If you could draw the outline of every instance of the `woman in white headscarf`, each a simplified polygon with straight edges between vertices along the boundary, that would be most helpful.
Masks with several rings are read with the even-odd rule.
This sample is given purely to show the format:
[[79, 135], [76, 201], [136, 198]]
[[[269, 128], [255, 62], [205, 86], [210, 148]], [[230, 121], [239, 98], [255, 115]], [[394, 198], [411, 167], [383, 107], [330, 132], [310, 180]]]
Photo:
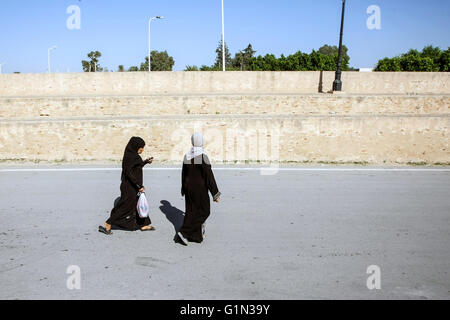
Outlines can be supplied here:
[[204, 150], [204, 139], [202, 133], [195, 133], [192, 137], [191, 141], [193, 146], [189, 152], [184, 157], [182, 173], [182, 185], [181, 194], [185, 197], [186, 211], [183, 225], [177, 234], [176, 241], [182, 244], [186, 245], [190, 242], [202, 243], [204, 235], [204, 224], [210, 214], [210, 200], [208, 192], [210, 192], [215, 202], [219, 202], [221, 194], [218, 189], [216, 183], [209, 159]]

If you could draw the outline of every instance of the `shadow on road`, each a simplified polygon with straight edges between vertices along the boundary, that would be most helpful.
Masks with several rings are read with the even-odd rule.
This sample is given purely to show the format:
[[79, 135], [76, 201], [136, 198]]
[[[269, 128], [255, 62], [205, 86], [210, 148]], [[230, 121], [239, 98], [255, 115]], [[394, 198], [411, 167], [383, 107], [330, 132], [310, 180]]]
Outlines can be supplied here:
[[169, 201], [165, 200], [161, 200], [160, 203], [161, 201], [162, 206], [159, 207], [162, 213], [164, 213], [167, 219], [173, 224], [175, 231], [176, 234], [180, 228], [181, 229], [182, 226], [184, 221], [184, 212], [181, 210], [171, 205]]

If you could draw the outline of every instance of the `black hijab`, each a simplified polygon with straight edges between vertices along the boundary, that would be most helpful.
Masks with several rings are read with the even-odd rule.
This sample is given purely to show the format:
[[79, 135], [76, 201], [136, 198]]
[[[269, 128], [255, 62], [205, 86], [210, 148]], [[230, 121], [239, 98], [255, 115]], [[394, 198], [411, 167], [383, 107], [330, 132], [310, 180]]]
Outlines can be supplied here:
[[122, 168], [123, 170], [128, 169], [132, 167], [138, 163], [142, 162], [142, 159], [138, 153], [139, 149], [144, 147], [145, 146], [145, 142], [142, 138], [138, 137], [132, 137], [129, 141], [125, 149], [122, 164]]

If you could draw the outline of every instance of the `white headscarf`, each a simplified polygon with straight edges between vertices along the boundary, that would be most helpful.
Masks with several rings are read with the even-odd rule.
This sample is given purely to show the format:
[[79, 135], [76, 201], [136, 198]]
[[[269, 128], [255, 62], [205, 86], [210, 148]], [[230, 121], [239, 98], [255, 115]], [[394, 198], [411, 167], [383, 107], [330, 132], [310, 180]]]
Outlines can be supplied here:
[[204, 145], [204, 138], [202, 133], [198, 132], [192, 135], [191, 141], [193, 146], [190, 151], [186, 154], [186, 158], [188, 162], [189, 161], [194, 158], [203, 154], [206, 154], [203, 147]]

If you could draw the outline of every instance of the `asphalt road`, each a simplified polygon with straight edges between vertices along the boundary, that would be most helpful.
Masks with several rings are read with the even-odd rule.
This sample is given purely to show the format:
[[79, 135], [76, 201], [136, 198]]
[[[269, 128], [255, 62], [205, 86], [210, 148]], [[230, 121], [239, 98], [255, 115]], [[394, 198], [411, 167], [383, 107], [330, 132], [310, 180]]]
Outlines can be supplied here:
[[[223, 195], [220, 204], [212, 204], [212, 214], [207, 224], [205, 243], [184, 247], [174, 243], [174, 225], [181, 224], [184, 201], [180, 194], [180, 171], [167, 169], [145, 171], [145, 180], [155, 232], [132, 232], [116, 231], [110, 238], [98, 232], [97, 227], [107, 219], [114, 200], [119, 194], [120, 170], [60, 171], [6, 171], [0, 166], [0, 299], [278, 299], [450, 299], [450, 170], [385, 171], [381, 169], [357, 171], [352, 170], [301, 168], [266, 176], [255, 170], [228, 169], [215, 171], [219, 188]], [[366, 283], [369, 276], [366, 269], [372, 265], [379, 266], [381, 289], [369, 290]], [[72, 265], [78, 266], [80, 271], [80, 289], [69, 290], [67, 268]]]

